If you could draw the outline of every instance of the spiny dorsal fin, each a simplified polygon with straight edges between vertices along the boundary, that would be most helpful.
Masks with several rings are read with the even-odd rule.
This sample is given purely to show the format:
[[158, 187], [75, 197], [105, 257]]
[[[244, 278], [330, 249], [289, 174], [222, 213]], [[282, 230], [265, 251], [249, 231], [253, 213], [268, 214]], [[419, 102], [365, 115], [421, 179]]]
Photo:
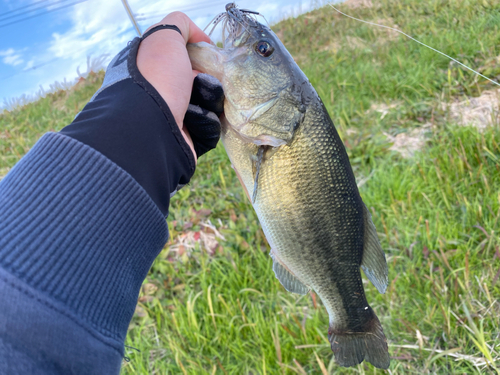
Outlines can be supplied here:
[[305, 285], [296, 277], [283, 265], [280, 262], [274, 255], [272, 250], [270, 254], [273, 260], [273, 269], [276, 277], [287, 291], [303, 295], [308, 294], [309, 288]]
[[388, 269], [384, 253], [379, 242], [375, 226], [372, 221], [371, 216], [367, 208], [363, 202], [364, 220], [364, 245], [361, 266], [365, 274], [380, 293], [384, 294], [388, 284]]

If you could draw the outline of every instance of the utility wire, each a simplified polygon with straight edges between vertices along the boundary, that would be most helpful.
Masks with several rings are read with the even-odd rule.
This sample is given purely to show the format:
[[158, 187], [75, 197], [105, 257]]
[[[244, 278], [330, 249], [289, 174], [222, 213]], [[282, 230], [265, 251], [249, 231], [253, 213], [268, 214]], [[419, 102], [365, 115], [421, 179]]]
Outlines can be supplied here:
[[3, 15], [4, 15], [17, 12], [24, 9], [32, 7], [38, 4], [48, 2], [52, 0], [40, 0], [30, 4], [8, 11], [4, 12]]
[[[227, 0], [216, 2], [204, 2], [198, 3], [186, 8], [176, 9], [175, 10], [181, 11], [185, 12], [193, 10], [202, 9], [227, 3]], [[137, 13], [136, 15], [138, 21], [143, 21], [158, 17], [162, 15], [165, 16], [169, 12], [173, 11], [172, 7], [171, 9], [167, 9], [162, 11], [158, 11], [145, 13]]]
[[[144, 16], [165, 12], [170, 11], [172, 10], [172, 6], [171, 8], [167, 8], [167, 10], [157, 10], [144, 13], [140, 13], [140, 10], [134, 15], [139, 16]], [[209, 5], [213, 3], [212, 1], [205, 1], [207, 0], [192, 4], [189, 4], [189, 7], [195, 7]], [[183, 9], [175, 8], [175, 10], [182, 11], [183, 11]]]
[[2, 22], [6, 20], [16, 18], [22, 16], [31, 14], [36, 11], [41, 9], [45, 9], [49, 7], [67, 1], [71, 1], [69, 0], [57, 0], [54, 2], [50, 2], [53, 0], [44, 0], [43, 2], [45, 3], [49, 2], [50, 3], [41, 5], [37, 7], [15, 14], [10, 14], [9, 16], [8, 12], [1, 14], [0, 15], [0, 22]]
[[[33, 71], [46, 65], [48, 65], [56, 61], [66, 58], [81, 50], [80, 46], [79, 48], [70, 51], [65, 55], [67, 56], [59, 56], [49, 60], [42, 62], [38, 64], [22, 70], [3, 77], [0, 77], [0, 81], [6, 80], [21, 74], [26, 73], [30, 71]], [[92, 56], [92, 54], [89, 55]]]
[[[74, 5], [84, 2], [89, 0], [79, 0], [68, 4], [66, 4], [60, 7], [36, 14], [32, 16], [21, 19], [5, 24], [1, 24], [1, 18], [0, 21], [0, 28], [23, 21], [29, 19], [46, 14]], [[34, 70], [64, 58], [65, 57], [57, 57], [31, 67], [4, 77], [0, 77], [0, 81], [8, 79], [26, 72]], [[223, 1], [212, 3], [206, 1], [194, 4], [193, 6], [187, 8], [179, 9], [181, 11], [188, 11], [197, 9], [201, 9], [226, 3], [228, 0], [223, 0]], [[162, 11], [158, 11], [156, 15], [152, 15], [156, 12], [142, 13], [135, 14], [138, 16], [145, 16], [150, 15], [152, 16], [142, 18], [138, 17], [137, 20], [144, 20], [155, 17], [161, 14], [165, 14], [173, 9]], [[53, 0], [40, 0], [24, 7], [20, 7], [15, 10], [10, 11], [3, 14], [11, 13], [37, 4], [49, 2]], [[57, 3], [61, 3], [65, 1], [72, 1], [70, 0], [61, 0]], [[26, 14], [31, 13], [28, 10]]]
[[[22, 70], [6, 76], [2, 77], [0, 77], [0, 81], [6, 80], [10, 78], [14, 77], [23, 73], [29, 72], [29, 71], [38, 69], [39, 68], [49, 64], [58, 60], [62, 59], [64, 57], [57, 57], [52, 59], [34, 66]], [[79, 51], [77, 50], [73, 51], [75, 52]]]
[[47, 10], [46, 12], [40, 12], [34, 15], [13, 21], [11, 22], [0, 24], [0, 28], [1, 28], [14, 24], [30, 19], [50, 13], [54, 12], [58, 10], [62, 9], [81, 3], [88, 1], [89, 0], [78, 0], [61, 6], [57, 8]]

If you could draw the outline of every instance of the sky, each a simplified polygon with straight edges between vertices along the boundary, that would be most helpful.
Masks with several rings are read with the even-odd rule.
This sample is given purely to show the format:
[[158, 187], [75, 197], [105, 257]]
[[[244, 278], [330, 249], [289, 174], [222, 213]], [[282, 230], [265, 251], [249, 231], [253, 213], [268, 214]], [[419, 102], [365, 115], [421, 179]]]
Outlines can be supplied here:
[[[48, 91], [55, 81], [73, 83], [78, 76], [78, 71], [83, 74], [87, 71], [87, 62], [88, 58], [105, 66], [128, 42], [134, 38], [137, 34], [125, 10], [121, 0], [0, 0], [0, 108], [9, 106], [13, 98], [35, 95], [41, 89]], [[223, 12], [227, 0], [127, 0], [142, 30], [159, 21], [168, 13], [178, 10], [183, 11], [202, 29], [219, 13]], [[270, 24], [284, 18], [305, 12], [325, 3], [319, 0], [241, 0], [236, 3], [240, 8], [254, 10], [264, 15]]]

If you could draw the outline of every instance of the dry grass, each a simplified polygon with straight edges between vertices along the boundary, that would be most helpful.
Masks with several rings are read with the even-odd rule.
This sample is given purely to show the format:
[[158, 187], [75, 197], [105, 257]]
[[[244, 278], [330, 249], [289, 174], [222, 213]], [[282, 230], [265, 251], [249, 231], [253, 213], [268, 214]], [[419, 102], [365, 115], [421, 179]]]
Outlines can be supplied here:
[[449, 111], [450, 119], [455, 122], [461, 125], [470, 125], [482, 131], [488, 126], [496, 125], [500, 124], [500, 89], [492, 90], [483, 91], [481, 95], [477, 97], [469, 97], [464, 100], [462, 99], [457, 99], [451, 103], [443, 103], [442, 108], [447, 111]]
[[371, 0], [348, 0], [343, 4], [346, 6], [350, 9], [365, 8], [372, 8], [373, 6], [373, 1]]

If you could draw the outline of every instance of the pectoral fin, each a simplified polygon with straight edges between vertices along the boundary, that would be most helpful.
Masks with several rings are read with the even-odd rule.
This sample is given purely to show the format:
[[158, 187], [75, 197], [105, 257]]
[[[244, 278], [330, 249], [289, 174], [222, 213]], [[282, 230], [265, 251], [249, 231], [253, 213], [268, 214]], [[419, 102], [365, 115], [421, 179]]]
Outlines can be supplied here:
[[372, 221], [371, 216], [367, 208], [363, 202], [364, 226], [364, 245], [361, 266], [365, 274], [381, 294], [385, 293], [388, 283], [388, 269], [384, 253], [379, 242], [375, 226]]
[[257, 195], [258, 181], [259, 176], [262, 163], [263, 163], [265, 151], [266, 151], [268, 147], [266, 146], [260, 146], [257, 153], [254, 170], [254, 188], [251, 202], [254, 203]]
[[276, 277], [287, 291], [302, 295], [308, 294], [309, 288], [305, 285], [294, 275], [291, 272], [285, 265], [281, 263], [277, 257], [276, 258], [272, 251], [271, 251], [270, 255], [273, 260], [273, 270]]

